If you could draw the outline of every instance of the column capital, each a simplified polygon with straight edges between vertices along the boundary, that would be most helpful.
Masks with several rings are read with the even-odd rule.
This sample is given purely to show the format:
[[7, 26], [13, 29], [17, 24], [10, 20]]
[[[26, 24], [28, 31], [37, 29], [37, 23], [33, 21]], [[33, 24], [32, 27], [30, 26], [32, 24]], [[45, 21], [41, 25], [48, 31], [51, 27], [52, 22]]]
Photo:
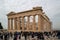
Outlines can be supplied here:
[[26, 16], [21, 16], [21, 18], [24, 18]]
[[8, 18], [9, 21], [11, 18]]
[[37, 15], [32, 15], [35, 16]]
[[26, 16], [28, 17], [32, 16], [30, 15]]

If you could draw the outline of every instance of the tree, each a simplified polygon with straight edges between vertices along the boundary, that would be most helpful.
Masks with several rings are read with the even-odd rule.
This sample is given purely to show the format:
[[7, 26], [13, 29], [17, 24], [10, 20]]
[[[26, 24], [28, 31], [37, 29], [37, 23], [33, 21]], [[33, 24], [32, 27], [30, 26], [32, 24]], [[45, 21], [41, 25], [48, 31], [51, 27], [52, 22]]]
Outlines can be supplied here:
[[0, 23], [0, 29], [4, 29], [3, 28], [1, 24], [1, 21]]

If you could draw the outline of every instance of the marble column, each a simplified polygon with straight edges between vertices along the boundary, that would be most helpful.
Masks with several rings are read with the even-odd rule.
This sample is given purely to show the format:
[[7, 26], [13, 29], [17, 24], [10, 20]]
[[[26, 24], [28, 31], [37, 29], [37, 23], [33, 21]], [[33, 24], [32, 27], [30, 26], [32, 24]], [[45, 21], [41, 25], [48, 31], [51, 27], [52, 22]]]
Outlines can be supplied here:
[[17, 29], [16, 18], [14, 18], [14, 29], [16, 30]]
[[42, 16], [41, 21], [41, 31], [44, 32], [44, 18]]
[[8, 30], [10, 30], [10, 18], [8, 18]]
[[51, 31], [51, 27], [49, 22], [48, 25], [48, 30]]
[[20, 17], [18, 17], [17, 20], [17, 29], [20, 30]]
[[50, 26], [52, 25], [50, 21], [49, 23], [50, 30], [50, 32], [52, 27]]
[[41, 15], [38, 15], [38, 30], [40, 33], [42, 29], [40, 28], [42, 27], [41, 24]]
[[13, 31], [15, 29], [14, 24], [14, 17], [13, 20]]
[[27, 30], [29, 30], [29, 25], [30, 19], [29, 21], [30, 16], [28, 16], [27, 20], [28, 18], [27, 25]]
[[11, 30], [13, 30], [13, 18], [11, 18]]
[[22, 17], [22, 31], [24, 31], [24, 17]]
[[35, 14], [33, 17], [33, 28], [32, 26], [34, 33], [35, 31]]

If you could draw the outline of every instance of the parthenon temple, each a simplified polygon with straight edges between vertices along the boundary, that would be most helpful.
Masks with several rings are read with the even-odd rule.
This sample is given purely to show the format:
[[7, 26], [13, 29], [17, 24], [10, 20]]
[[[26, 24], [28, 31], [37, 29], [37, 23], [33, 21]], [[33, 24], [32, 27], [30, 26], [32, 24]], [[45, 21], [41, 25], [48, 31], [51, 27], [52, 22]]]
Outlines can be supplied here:
[[18, 31], [18, 32], [22, 31], [26, 32], [24, 31], [31, 32], [29, 31], [36, 32], [42, 32], [47, 31], [47, 32], [51, 31], [51, 23], [50, 19], [46, 16], [45, 11], [44, 13], [42, 7], [33, 7], [33, 9], [21, 12], [16, 13], [14, 12], [9, 12], [11, 13], [7, 14], [8, 20], [8, 30], [9, 32], [13, 32]]

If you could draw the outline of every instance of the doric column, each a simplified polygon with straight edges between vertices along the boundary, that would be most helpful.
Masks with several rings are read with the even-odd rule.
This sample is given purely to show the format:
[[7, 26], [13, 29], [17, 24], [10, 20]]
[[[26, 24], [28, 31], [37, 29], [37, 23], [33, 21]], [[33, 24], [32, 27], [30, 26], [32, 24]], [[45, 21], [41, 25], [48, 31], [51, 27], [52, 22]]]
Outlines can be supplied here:
[[20, 17], [18, 17], [17, 20], [17, 29], [20, 30]]
[[13, 18], [11, 18], [11, 30], [13, 30]]
[[30, 19], [29, 21], [30, 16], [28, 16], [27, 20], [28, 18], [27, 25], [27, 30], [29, 30], [29, 25]]
[[14, 17], [13, 20], [13, 31], [15, 29], [14, 26]]
[[35, 14], [33, 17], [33, 28], [32, 26], [34, 32], [35, 30]]
[[44, 31], [44, 19], [42, 15], [41, 17], [41, 29], [43, 33]]
[[41, 15], [38, 15], [38, 30], [40, 33], [42, 29], [40, 28], [42, 27], [41, 24]]
[[10, 30], [10, 18], [8, 18], [8, 30]]
[[50, 22], [49, 21], [50, 32], [51, 30], [52, 26], [51, 28], [52, 23]]
[[17, 29], [16, 18], [14, 18], [14, 29], [16, 30]]
[[22, 17], [22, 30], [24, 30], [24, 17]]

